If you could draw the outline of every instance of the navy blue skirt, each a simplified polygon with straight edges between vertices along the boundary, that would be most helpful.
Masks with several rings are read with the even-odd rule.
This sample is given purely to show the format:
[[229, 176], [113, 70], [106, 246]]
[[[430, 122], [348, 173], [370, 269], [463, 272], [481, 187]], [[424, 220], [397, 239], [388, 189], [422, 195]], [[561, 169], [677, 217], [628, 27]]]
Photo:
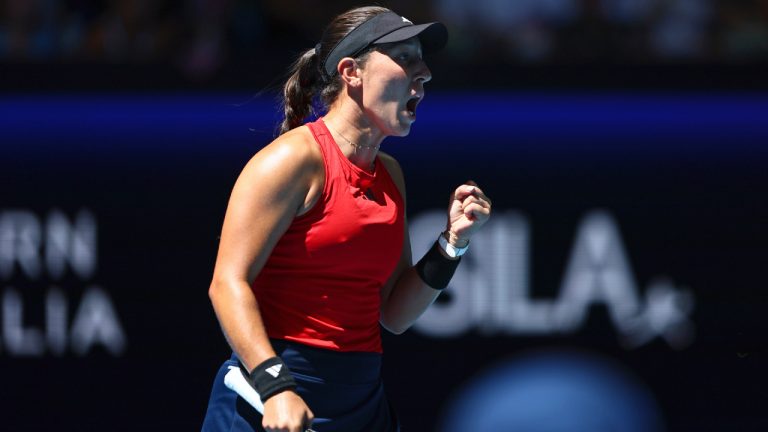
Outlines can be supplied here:
[[[310, 347], [301, 344], [272, 339], [273, 348], [290, 369], [297, 383], [297, 392], [305, 401], [315, 416], [312, 428], [318, 432], [391, 432], [399, 430], [399, 426], [385, 395], [381, 375], [382, 356], [378, 353], [338, 352]], [[239, 365], [235, 354], [220, 367], [215, 379], [202, 429], [205, 432], [218, 432], [263, 431], [261, 424], [262, 416], [242, 398], [224, 385], [224, 377], [229, 367]]]

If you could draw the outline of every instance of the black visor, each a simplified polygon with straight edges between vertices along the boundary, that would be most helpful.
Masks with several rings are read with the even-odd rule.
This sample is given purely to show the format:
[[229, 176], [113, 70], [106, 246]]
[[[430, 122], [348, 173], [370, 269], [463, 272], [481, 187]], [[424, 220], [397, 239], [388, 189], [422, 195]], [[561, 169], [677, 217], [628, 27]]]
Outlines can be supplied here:
[[400, 42], [418, 36], [424, 53], [434, 52], [444, 47], [447, 41], [448, 35], [446, 27], [441, 23], [437, 22], [415, 25], [407, 19], [393, 12], [385, 12], [377, 15], [359, 25], [343, 38], [339, 42], [331, 51], [323, 63], [323, 68], [328, 77], [334, 76], [338, 62], [345, 57], [353, 57], [371, 45], [387, 43]]

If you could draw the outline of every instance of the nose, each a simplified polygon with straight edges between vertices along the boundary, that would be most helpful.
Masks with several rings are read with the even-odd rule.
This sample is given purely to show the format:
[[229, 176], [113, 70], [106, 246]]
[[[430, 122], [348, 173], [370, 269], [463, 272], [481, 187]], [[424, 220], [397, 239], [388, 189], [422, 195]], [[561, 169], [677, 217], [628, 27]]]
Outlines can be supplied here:
[[416, 71], [414, 75], [414, 80], [423, 83], [429, 82], [432, 78], [431, 71], [424, 60], [420, 60], [417, 66]]

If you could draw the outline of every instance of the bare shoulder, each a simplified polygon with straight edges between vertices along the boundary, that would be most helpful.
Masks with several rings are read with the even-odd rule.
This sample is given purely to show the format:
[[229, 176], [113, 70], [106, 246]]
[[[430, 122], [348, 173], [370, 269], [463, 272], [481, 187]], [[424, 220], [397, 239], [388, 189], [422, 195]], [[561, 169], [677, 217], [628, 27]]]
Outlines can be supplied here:
[[386, 168], [388, 172], [400, 191], [401, 195], [405, 198], [405, 182], [404, 177], [401, 166], [395, 158], [385, 152], [379, 151], [378, 156], [383, 164]]
[[236, 183], [233, 195], [237, 199], [244, 197], [248, 199], [258, 198], [262, 204], [277, 207], [279, 203], [287, 203], [294, 214], [303, 214], [318, 200], [324, 181], [324, 171], [322, 154], [308, 127], [301, 126], [282, 135], [255, 154], [243, 169]]
[[260, 170], [265, 169], [275, 175], [293, 175], [315, 171], [318, 167], [322, 167], [322, 154], [308, 127], [301, 126], [278, 137], [254, 155], [245, 170], [252, 169]]

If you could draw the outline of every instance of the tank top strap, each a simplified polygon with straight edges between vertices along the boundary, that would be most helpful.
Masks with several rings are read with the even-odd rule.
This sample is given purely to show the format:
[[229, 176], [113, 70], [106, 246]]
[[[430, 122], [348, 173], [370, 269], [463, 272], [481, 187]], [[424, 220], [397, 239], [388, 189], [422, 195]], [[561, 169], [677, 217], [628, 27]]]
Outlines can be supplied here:
[[333, 149], [329, 146], [336, 144], [329, 130], [322, 120], [321, 118], [317, 120], [306, 124], [312, 133], [315, 140], [319, 145], [323, 154], [324, 159], [327, 161]]

